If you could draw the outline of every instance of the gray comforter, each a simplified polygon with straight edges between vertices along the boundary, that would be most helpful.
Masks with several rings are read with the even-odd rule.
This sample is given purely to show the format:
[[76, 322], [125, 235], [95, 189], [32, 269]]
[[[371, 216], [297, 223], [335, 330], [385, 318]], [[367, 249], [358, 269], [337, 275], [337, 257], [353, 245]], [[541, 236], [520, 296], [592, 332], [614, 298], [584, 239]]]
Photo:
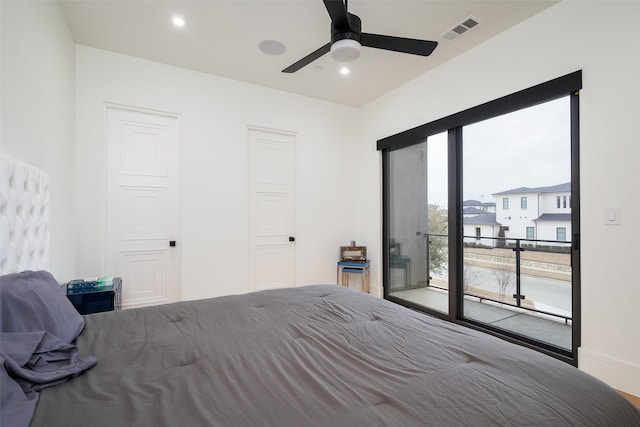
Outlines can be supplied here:
[[85, 316], [86, 328], [76, 342], [82, 353], [97, 355], [101, 361], [94, 369], [66, 384], [43, 391], [31, 427], [74, 426], [279, 426], [582, 426], [640, 426], [640, 412], [607, 385], [567, 364], [500, 339], [420, 314], [368, 295], [333, 285], [318, 285]]
[[45, 388], [52, 387], [63, 383], [96, 365], [97, 361], [92, 355], [82, 359], [76, 346], [71, 344], [82, 331], [84, 321], [69, 301], [57, 282], [50, 273], [43, 271], [24, 271], [24, 272], [0, 276], [0, 426], [21, 427], [28, 426], [39, 396], [38, 392]]

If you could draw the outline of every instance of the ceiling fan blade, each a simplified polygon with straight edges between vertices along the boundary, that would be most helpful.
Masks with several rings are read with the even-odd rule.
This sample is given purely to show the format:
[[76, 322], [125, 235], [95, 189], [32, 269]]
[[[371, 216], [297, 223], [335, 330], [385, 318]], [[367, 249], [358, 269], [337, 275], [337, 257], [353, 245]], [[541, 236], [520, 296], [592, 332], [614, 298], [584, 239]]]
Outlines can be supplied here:
[[326, 8], [331, 18], [332, 23], [335, 29], [342, 31], [347, 31], [351, 29], [348, 18], [347, 13], [346, 7], [343, 0], [323, 0]]
[[405, 53], [424, 56], [428, 56], [431, 54], [438, 44], [437, 42], [391, 36], [363, 33], [361, 35], [361, 45], [369, 47]]
[[293, 73], [314, 61], [330, 51], [331, 42], [326, 44], [315, 51], [293, 64], [281, 71], [284, 73]]

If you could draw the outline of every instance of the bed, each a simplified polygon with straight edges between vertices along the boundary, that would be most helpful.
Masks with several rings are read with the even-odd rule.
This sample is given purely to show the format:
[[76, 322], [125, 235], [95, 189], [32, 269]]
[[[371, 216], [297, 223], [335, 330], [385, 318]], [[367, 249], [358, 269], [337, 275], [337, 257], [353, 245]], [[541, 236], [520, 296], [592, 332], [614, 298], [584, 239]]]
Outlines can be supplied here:
[[463, 327], [435, 319], [363, 293], [334, 285], [315, 285], [84, 316], [84, 329], [75, 342], [81, 355], [98, 357], [97, 365], [64, 384], [42, 390], [31, 426], [341, 426], [640, 426], [640, 412], [609, 386], [569, 365], [539, 353]]
[[[3, 333], [42, 333], [51, 335], [61, 343], [31, 357], [32, 365], [17, 367], [3, 361], [1, 424], [13, 427], [136, 426], [285, 426], [617, 426], [640, 426], [640, 411], [609, 386], [572, 366], [529, 349], [401, 307], [386, 300], [335, 285], [318, 285], [268, 291], [81, 316], [75, 311], [52, 275], [45, 271], [29, 271], [0, 276], [0, 298]], [[44, 369], [46, 375], [58, 374], [51, 383], [34, 383], [19, 376], [33, 367], [35, 374]], [[4, 359], [7, 349], [4, 340], [0, 350]], [[11, 406], [11, 398], [21, 404]], [[58, 349], [67, 351], [60, 358]]]

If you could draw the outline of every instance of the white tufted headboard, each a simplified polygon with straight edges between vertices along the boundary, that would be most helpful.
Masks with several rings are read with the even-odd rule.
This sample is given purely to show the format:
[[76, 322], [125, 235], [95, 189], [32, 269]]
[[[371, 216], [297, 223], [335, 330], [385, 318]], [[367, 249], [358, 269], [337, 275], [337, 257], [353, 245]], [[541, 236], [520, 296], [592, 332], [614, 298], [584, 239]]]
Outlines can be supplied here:
[[4, 154], [0, 154], [0, 274], [7, 274], [27, 270], [49, 270], [49, 245], [50, 241], [49, 224], [49, 179], [46, 173], [36, 168]]

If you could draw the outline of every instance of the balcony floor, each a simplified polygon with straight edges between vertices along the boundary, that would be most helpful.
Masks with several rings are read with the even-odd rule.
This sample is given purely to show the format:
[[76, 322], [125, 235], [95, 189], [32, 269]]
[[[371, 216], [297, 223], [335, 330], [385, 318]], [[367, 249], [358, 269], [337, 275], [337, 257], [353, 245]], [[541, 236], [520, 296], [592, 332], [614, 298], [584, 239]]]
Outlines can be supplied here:
[[[465, 297], [464, 303], [465, 317], [526, 336], [566, 349], [571, 351], [571, 340], [572, 332], [571, 321], [567, 324], [561, 319], [493, 302], [472, 297]], [[435, 288], [420, 288], [393, 292], [389, 295], [442, 312], [448, 312], [448, 292]]]

